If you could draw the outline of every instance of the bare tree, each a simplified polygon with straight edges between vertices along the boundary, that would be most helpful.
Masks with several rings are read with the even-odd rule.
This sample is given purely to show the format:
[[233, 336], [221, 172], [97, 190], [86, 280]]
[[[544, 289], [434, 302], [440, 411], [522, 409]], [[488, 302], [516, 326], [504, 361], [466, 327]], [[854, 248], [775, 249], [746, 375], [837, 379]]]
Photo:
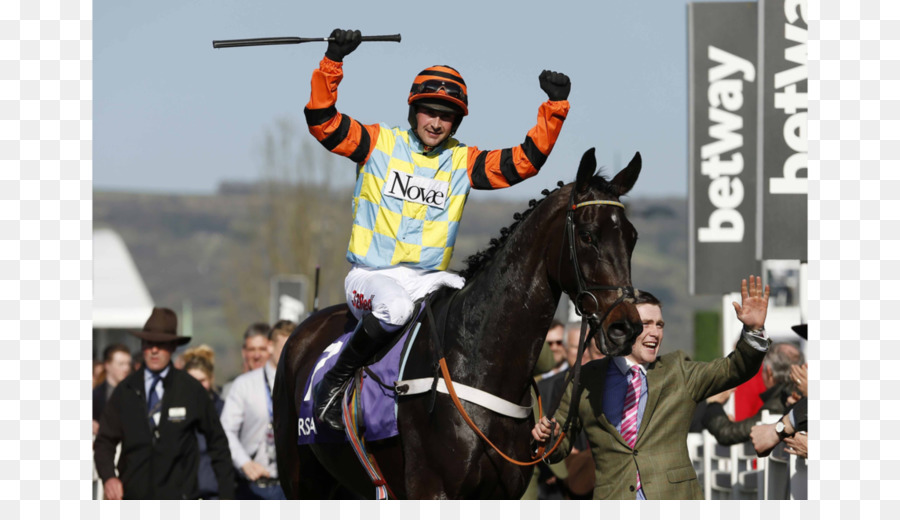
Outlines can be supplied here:
[[[270, 277], [280, 274], [304, 274], [312, 283], [316, 266], [321, 266], [320, 305], [325, 306], [344, 302], [343, 279], [350, 268], [345, 258], [351, 223], [352, 184], [354, 180], [353, 165], [337, 162], [319, 145], [306, 135], [298, 133], [296, 124], [288, 120], [279, 120], [266, 132], [262, 146], [261, 182], [252, 202], [252, 218], [239, 224], [227, 253], [229, 257], [226, 270], [224, 309], [230, 327], [238, 334], [251, 321], [268, 319]], [[312, 300], [310, 286], [310, 299], [305, 304], [311, 310]]]

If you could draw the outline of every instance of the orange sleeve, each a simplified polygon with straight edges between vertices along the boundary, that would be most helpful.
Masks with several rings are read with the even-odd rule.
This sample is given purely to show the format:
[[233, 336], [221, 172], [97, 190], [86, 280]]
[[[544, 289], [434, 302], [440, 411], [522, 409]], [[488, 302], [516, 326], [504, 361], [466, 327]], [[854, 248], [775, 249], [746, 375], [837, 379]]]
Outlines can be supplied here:
[[537, 174], [555, 145], [570, 106], [568, 101], [546, 101], [540, 106], [536, 125], [529, 130], [523, 143], [514, 147], [498, 150], [482, 151], [475, 147], [468, 147], [467, 167], [470, 183], [474, 189], [496, 189], [509, 187]]
[[367, 160], [375, 146], [381, 125], [363, 125], [354, 119], [337, 111], [335, 106], [337, 99], [337, 88], [343, 76], [342, 64], [323, 57], [319, 67], [312, 73], [310, 99], [305, 108], [304, 112], [310, 133], [329, 151], [349, 158], [355, 162], [362, 163]]

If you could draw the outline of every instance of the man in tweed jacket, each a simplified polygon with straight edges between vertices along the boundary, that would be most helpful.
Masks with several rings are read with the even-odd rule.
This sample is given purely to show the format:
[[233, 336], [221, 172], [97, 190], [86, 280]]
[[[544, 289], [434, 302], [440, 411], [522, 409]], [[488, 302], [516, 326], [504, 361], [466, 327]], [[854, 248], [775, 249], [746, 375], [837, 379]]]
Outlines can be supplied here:
[[[630, 356], [597, 360], [582, 366], [582, 389], [578, 404], [578, 413], [572, 429], [549, 458], [551, 462], [561, 461], [570, 450], [568, 439], [576, 437], [582, 427], [587, 435], [595, 463], [594, 499], [703, 499], [703, 494], [689, 456], [686, 440], [694, 410], [699, 401], [745, 382], [758, 371], [770, 343], [764, 330], [770, 288], [763, 288], [760, 277], [750, 277], [749, 283], [744, 279], [741, 286], [742, 302], [734, 305], [738, 318], [744, 325], [741, 339], [734, 351], [726, 357], [709, 362], [694, 362], [682, 350], [657, 357], [663, 336], [661, 302], [643, 290], [635, 303], [644, 325]], [[626, 387], [637, 377], [641, 378], [637, 417], [637, 431], [632, 448], [623, 436], [623, 421]], [[553, 420], [543, 417], [532, 431], [533, 437], [541, 444], [548, 440], [553, 424], [564, 422], [572, 400], [571, 383]]]

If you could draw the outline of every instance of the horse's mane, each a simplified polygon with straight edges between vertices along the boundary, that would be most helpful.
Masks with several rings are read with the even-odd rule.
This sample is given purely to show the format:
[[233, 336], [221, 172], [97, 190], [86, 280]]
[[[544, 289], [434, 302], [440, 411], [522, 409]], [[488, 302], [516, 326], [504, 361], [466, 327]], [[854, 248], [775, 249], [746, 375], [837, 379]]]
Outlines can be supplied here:
[[[467, 267], [459, 273], [468, 282], [501, 250], [514, 230], [542, 203], [552, 194], [556, 192], [565, 185], [562, 181], [558, 181], [557, 188], [552, 191], [545, 189], [540, 193], [544, 196], [541, 200], [531, 199], [528, 204], [528, 209], [521, 213], [517, 212], [513, 214], [513, 223], [506, 227], [501, 228], [499, 238], [492, 238], [488, 247], [469, 256], [465, 261]], [[590, 181], [591, 187], [611, 196], [617, 195], [610, 186], [610, 181], [602, 174], [602, 168], [594, 174]]]

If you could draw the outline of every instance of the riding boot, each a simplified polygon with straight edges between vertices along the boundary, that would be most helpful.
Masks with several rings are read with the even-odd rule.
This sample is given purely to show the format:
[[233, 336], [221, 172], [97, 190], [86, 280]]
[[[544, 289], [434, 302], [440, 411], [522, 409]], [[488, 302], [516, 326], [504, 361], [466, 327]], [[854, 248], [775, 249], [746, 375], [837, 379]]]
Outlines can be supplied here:
[[345, 383], [349, 381], [355, 372], [381, 348], [393, 333], [384, 330], [379, 321], [371, 312], [363, 318], [361, 323], [349, 340], [347, 345], [339, 355], [335, 364], [323, 377], [315, 390], [314, 402], [315, 406], [315, 416], [322, 422], [333, 429], [340, 431], [344, 429], [340, 404]]

